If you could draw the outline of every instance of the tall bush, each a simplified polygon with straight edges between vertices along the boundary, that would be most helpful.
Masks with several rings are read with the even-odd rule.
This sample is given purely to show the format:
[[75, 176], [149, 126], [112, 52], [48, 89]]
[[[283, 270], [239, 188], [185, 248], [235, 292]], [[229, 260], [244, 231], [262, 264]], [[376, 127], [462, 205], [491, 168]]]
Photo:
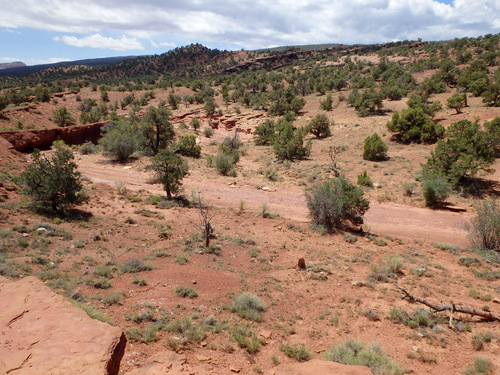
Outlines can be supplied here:
[[389, 147], [385, 144], [377, 133], [374, 133], [373, 135], [366, 138], [364, 143], [363, 158], [364, 160], [373, 161], [382, 161], [386, 159], [387, 152]]
[[369, 207], [369, 201], [363, 198], [364, 193], [362, 189], [352, 184], [342, 177], [338, 177], [325, 181], [314, 186], [310, 192], [306, 192], [307, 205], [309, 209], [310, 215], [316, 224], [324, 227], [327, 232], [332, 232], [336, 228], [342, 228], [345, 224], [349, 222], [355, 225], [363, 224], [363, 216]]
[[32, 154], [32, 161], [21, 175], [20, 183], [21, 185], [21, 193], [27, 195], [31, 198], [33, 207], [38, 210], [46, 210], [55, 212], [64, 210], [78, 204], [81, 204], [88, 200], [88, 196], [84, 193], [81, 175], [77, 170], [77, 165], [73, 162], [74, 156], [68, 149], [62, 148], [56, 151], [52, 159], [42, 156], [39, 150], [35, 150]]

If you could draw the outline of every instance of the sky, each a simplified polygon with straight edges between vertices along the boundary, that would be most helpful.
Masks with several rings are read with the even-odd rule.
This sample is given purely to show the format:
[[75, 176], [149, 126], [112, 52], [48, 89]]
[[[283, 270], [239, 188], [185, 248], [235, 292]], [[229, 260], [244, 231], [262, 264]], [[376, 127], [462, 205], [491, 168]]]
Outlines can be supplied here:
[[224, 0], [13, 0], [0, 0], [0, 63], [19, 61], [32, 65], [90, 58], [135, 55], [153, 55], [193, 43], [200, 43], [208, 47], [223, 50], [249, 50], [287, 45], [321, 44], [325, 43], [368, 44], [420, 38], [425, 41], [440, 40], [500, 33], [500, 0]]

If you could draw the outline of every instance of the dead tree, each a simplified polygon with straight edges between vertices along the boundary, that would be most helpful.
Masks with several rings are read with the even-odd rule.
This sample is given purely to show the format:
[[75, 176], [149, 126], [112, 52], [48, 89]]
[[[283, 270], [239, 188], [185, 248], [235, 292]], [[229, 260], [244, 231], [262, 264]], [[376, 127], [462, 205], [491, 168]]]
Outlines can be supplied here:
[[330, 168], [333, 170], [335, 177], [339, 177], [340, 175], [340, 169], [337, 164], [336, 158], [338, 154], [340, 151], [340, 147], [338, 146], [330, 146], [329, 149], [329, 154], [331, 161], [331, 163]]
[[472, 316], [479, 316], [487, 320], [495, 320], [500, 321], [500, 314], [496, 314], [488, 311], [478, 310], [471, 308], [464, 307], [455, 305], [452, 300], [450, 304], [434, 305], [422, 299], [415, 297], [402, 287], [395, 283], [393, 285], [400, 289], [404, 294], [403, 299], [407, 299], [411, 302], [415, 302], [423, 304], [427, 306], [433, 310], [437, 312], [446, 311], [450, 311], [450, 327], [454, 328], [451, 323], [452, 323], [453, 312], [468, 314]]
[[213, 238], [213, 228], [211, 224], [212, 217], [214, 216], [209, 214], [209, 205], [203, 203], [200, 195], [198, 192], [198, 199], [196, 205], [199, 211], [200, 219], [200, 227], [205, 243], [205, 247], [210, 247], [210, 239]]

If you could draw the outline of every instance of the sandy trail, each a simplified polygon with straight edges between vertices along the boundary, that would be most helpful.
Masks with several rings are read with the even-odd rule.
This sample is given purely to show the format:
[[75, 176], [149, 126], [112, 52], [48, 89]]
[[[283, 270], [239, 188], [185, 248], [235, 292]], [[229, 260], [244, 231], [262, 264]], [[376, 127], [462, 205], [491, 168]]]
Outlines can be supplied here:
[[[444, 243], [464, 247], [468, 245], [468, 237], [463, 225], [470, 220], [471, 214], [433, 210], [392, 203], [379, 203], [372, 201], [369, 210], [365, 216], [365, 221], [370, 232], [379, 235], [417, 241], [422, 240], [435, 243]], [[309, 221], [304, 192], [303, 188], [298, 186], [287, 187], [285, 194], [272, 188], [268, 192], [247, 184], [229, 183], [216, 179], [203, 177], [198, 171], [194, 171], [183, 180], [186, 193], [193, 190], [200, 193], [212, 205], [228, 207], [239, 209], [240, 204], [243, 200], [245, 210], [259, 212], [265, 203], [271, 213], [278, 213], [281, 217], [293, 220], [305, 222]], [[149, 183], [153, 173], [137, 170], [133, 167], [99, 161], [94, 157], [79, 157], [78, 165], [82, 174], [94, 182], [112, 185], [123, 184], [131, 191], [145, 190], [153, 194], [164, 195], [161, 185]]]

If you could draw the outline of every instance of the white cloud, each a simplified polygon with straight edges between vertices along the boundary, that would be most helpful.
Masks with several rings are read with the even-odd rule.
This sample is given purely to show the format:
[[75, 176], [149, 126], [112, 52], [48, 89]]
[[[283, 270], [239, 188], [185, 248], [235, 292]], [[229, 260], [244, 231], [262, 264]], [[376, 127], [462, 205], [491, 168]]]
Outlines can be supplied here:
[[[73, 36], [63, 36], [60, 40], [71, 45], [120, 50], [143, 49], [141, 41], [148, 41], [154, 46], [165, 40], [178, 40], [219, 44], [235, 44], [249, 49], [275, 45], [335, 42], [344, 43], [369, 43], [421, 38], [425, 40], [432, 40], [497, 33], [500, 28], [500, 0], [456, 0], [450, 5], [434, 0], [273, 0], [191, 0], [175, 1], [153, 0], [88, 0], [84, 2], [73, 0], [16, 0], [0, 11], [0, 27], [12, 29], [26, 27], [85, 35], [80, 38]], [[102, 35], [125, 35], [118, 40]]]
[[34, 65], [47, 64], [51, 64], [66, 61], [70, 61], [70, 59], [69, 58], [55, 57], [50, 57], [52, 58], [42, 59], [32, 59], [34, 58], [26, 59], [24, 62], [28, 65]]
[[8, 63], [21, 61], [22, 60], [14, 57], [0, 57], [0, 63]]
[[78, 38], [74, 36], [69, 36], [65, 35], [61, 37], [54, 37], [54, 41], [61, 41], [66, 44], [71, 46], [78, 47], [83, 47], [104, 49], [108, 49], [120, 51], [135, 50], [143, 50], [144, 48], [141, 43], [134, 38], [128, 38], [124, 36], [118, 39], [103, 36], [98, 33], [92, 35], [81, 38]]

